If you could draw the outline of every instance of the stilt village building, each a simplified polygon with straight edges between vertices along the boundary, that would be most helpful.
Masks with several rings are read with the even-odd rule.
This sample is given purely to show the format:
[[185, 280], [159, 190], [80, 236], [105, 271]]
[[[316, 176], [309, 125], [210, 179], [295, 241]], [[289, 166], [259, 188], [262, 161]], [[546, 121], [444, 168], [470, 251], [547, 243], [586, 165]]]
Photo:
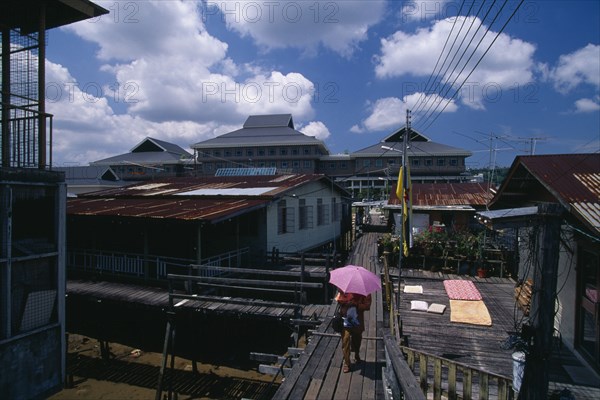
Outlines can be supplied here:
[[[316, 173], [330, 176], [356, 196], [361, 190], [368, 193], [377, 191], [383, 195], [397, 176], [399, 168], [402, 163], [402, 143], [406, 129], [402, 128], [385, 137], [381, 142], [348, 154], [330, 154], [324, 143], [295, 129], [292, 114], [258, 115], [249, 116], [242, 128], [208, 140], [196, 143], [191, 146], [197, 156], [198, 170], [208, 175], [222, 167], [272, 167], [292, 173]], [[466, 150], [434, 142], [416, 131], [411, 130], [410, 146], [407, 152], [410, 163], [412, 177], [414, 182], [465, 182], [470, 178], [466, 176], [465, 159], [473, 154]]]

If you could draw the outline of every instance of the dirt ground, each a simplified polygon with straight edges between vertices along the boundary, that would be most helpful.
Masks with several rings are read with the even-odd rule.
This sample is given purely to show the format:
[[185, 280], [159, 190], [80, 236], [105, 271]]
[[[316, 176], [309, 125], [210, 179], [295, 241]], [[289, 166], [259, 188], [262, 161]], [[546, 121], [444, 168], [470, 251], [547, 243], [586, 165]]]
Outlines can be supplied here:
[[[69, 376], [68, 381], [72, 381], [72, 387], [66, 388], [48, 399], [53, 400], [83, 399], [132, 400], [155, 399], [158, 379], [163, 354], [146, 352], [116, 343], [110, 343], [110, 358], [107, 362], [101, 359], [100, 344], [98, 340], [79, 335], [69, 335], [67, 369]], [[173, 392], [177, 394], [177, 399], [239, 399], [243, 397], [251, 399], [270, 399], [280, 380], [271, 385], [273, 377], [258, 372], [258, 365], [232, 366], [217, 365], [208, 363], [197, 363], [198, 372], [193, 372], [191, 360], [175, 358], [175, 370], [173, 382]], [[164, 399], [169, 386], [170, 369], [166, 374], [163, 393]], [[167, 363], [168, 368], [171, 362], [170, 357]]]

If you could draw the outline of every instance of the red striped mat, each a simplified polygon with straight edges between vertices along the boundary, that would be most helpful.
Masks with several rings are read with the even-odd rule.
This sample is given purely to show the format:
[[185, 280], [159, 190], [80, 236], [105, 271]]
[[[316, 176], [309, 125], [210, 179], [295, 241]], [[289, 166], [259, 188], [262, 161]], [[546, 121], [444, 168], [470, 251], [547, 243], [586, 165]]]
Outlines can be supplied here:
[[451, 300], [482, 300], [482, 296], [472, 281], [464, 280], [445, 280], [443, 281], [446, 292]]

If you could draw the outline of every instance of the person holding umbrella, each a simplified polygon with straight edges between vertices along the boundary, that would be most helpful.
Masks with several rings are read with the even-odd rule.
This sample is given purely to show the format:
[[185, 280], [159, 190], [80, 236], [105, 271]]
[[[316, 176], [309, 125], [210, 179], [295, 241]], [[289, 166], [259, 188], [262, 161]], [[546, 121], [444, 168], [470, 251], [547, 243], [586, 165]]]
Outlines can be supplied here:
[[381, 281], [379, 277], [371, 272], [360, 266], [349, 265], [333, 270], [328, 281], [338, 287], [339, 291], [335, 298], [340, 306], [341, 313], [344, 317], [344, 328], [342, 331], [342, 345], [344, 362], [343, 371], [345, 373], [350, 372], [351, 363], [350, 357], [352, 351], [355, 355], [355, 363], [361, 363], [360, 352], [360, 348], [362, 340], [362, 334], [365, 328], [364, 323], [364, 312], [370, 309], [372, 300], [371, 293], [381, 289]]
[[342, 347], [344, 363], [343, 370], [344, 373], [350, 372], [351, 364], [351, 352], [354, 352], [354, 362], [359, 365], [362, 361], [360, 357], [360, 350], [362, 339], [362, 335], [364, 331], [364, 312], [370, 309], [372, 299], [370, 293], [366, 296], [354, 293], [346, 293], [340, 290], [336, 296], [336, 300], [340, 306], [341, 313], [344, 317], [344, 327], [342, 331]]

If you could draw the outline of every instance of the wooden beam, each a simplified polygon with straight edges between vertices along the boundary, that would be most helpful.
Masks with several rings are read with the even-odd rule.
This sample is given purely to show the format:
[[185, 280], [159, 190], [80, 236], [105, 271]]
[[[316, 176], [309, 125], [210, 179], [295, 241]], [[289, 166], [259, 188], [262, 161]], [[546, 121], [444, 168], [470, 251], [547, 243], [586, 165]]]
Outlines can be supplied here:
[[[284, 276], [291, 277], [300, 277], [302, 272], [290, 271], [275, 270], [261, 269], [245, 268], [227, 267], [219, 267], [215, 266], [203, 265], [192, 264], [191, 267], [200, 271], [205, 270], [217, 271], [222, 272], [229, 272], [256, 275]], [[326, 274], [320, 272], [311, 274], [311, 272], [307, 270], [306, 275], [308, 277], [322, 277]]]
[[282, 287], [302, 289], [305, 288], [314, 288], [319, 289], [323, 287], [323, 283], [305, 283], [297, 282], [279, 281], [255, 279], [237, 278], [206, 277], [200, 277], [195, 281], [206, 283], [216, 283], [235, 284], [237, 285], [242, 284], [252, 286]]
[[180, 299], [184, 299], [200, 301], [209, 301], [233, 304], [237, 304], [254, 305], [266, 307], [285, 308], [303, 308], [303, 306], [297, 304], [280, 302], [273, 302], [257, 300], [243, 299], [226, 298], [213, 296], [191, 295], [185, 294], [178, 294], [174, 293], [169, 296], [174, 299], [178, 298]]
[[209, 283], [197, 282], [196, 285], [201, 286], [215, 288], [232, 289], [245, 290], [257, 292], [281, 293], [284, 294], [295, 295], [298, 291], [282, 289], [265, 288], [246, 286], [229, 285], [223, 284]]
[[275, 366], [271, 365], [260, 364], [259, 367], [259, 372], [271, 375], [276, 375], [280, 374], [284, 377], [288, 376], [291, 372], [291, 368]]

